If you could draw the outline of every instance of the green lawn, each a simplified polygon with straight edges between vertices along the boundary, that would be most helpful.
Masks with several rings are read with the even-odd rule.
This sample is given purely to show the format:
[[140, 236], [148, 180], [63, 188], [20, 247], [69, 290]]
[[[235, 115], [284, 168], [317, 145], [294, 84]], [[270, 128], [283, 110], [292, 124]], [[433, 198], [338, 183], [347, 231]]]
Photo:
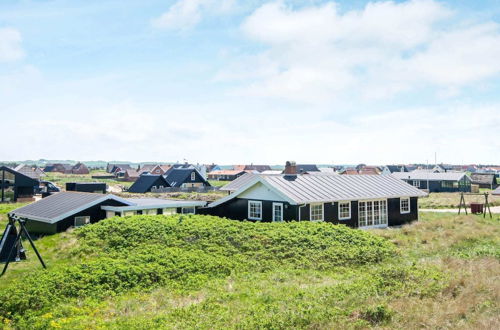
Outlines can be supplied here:
[[32, 252], [28, 251], [29, 261], [14, 264], [0, 283], [0, 313], [6, 328], [54, 328], [89, 329], [106, 328], [149, 329], [154, 328], [177, 329], [259, 328], [276, 329], [304, 328], [315, 329], [350, 328], [481, 328], [494, 329], [500, 326], [500, 218], [487, 219], [477, 216], [458, 216], [450, 214], [424, 213], [419, 222], [399, 228], [383, 230], [363, 231], [322, 223], [255, 223], [231, 221], [207, 216], [141, 216], [109, 219], [77, 230], [40, 239], [36, 242], [49, 266], [47, 271], [42, 271]]
[[134, 183], [132, 182], [122, 181], [114, 179], [95, 179], [91, 177], [94, 175], [108, 175], [110, 174], [103, 171], [93, 171], [89, 174], [66, 174], [54, 172], [49, 172], [45, 174], [47, 174], [43, 179], [43, 180], [52, 182], [61, 188], [65, 189], [66, 182], [104, 182], [108, 184], [108, 186], [120, 187], [129, 187]]
[[208, 181], [212, 186], [217, 187], [221, 187], [225, 185], [226, 185], [232, 181], [224, 181], [212, 180], [208, 180]]

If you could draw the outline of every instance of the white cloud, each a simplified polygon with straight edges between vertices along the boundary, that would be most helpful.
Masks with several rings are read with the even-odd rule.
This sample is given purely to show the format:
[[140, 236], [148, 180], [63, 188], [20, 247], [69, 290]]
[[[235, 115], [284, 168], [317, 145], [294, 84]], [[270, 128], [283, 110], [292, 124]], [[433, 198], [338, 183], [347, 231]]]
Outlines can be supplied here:
[[204, 14], [209, 13], [213, 13], [218, 14], [230, 11], [234, 4], [234, 0], [179, 0], [171, 6], [168, 11], [167, 11], [157, 18], [152, 21], [153, 26], [169, 30], [176, 30], [181, 31], [190, 29], [197, 25], [202, 19]]
[[0, 62], [13, 61], [18, 60], [24, 57], [24, 52], [21, 45], [22, 41], [21, 33], [15, 29], [11, 28], [0, 28]]
[[[282, 111], [267, 110], [265, 116], [255, 115], [250, 106], [225, 104], [204, 104], [202, 113], [199, 106], [174, 105], [156, 106], [135, 104], [126, 102], [109, 106], [88, 106], [85, 100], [71, 104], [59, 104], [57, 110], [66, 115], [60, 117], [26, 116], [21, 111], [10, 115], [11, 124], [5, 127], [3, 133], [13, 140], [22, 139], [31, 143], [17, 144], [6, 144], [0, 151], [0, 159], [48, 158], [57, 159], [123, 159], [135, 161], [181, 161], [185, 158], [193, 162], [216, 162], [222, 164], [259, 162], [282, 165], [287, 159], [301, 162], [349, 164], [363, 162], [378, 164], [401, 162], [424, 162], [432, 159], [436, 150], [439, 161], [455, 163], [497, 163], [500, 146], [496, 131], [500, 124], [499, 104], [477, 106], [471, 104], [458, 106], [418, 108], [414, 107], [402, 108], [393, 112], [368, 115], [355, 115], [345, 122], [316, 115], [296, 116], [284, 116]], [[238, 108], [238, 116], [228, 115], [230, 109]], [[488, 120], [470, 120], [471, 116]], [[43, 139], [40, 138], [40, 128], [43, 132]], [[21, 125], [27, 129], [18, 130]]]
[[[239, 92], [253, 96], [272, 97], [314, 103], [324, 103], [353, 92], [368, 98], [388, 98], [402, 92], [406, 92], [429, 86], [435, 87], [438, 95], [457, 96], [462, 88], [478, 81], [494, 77], [500, 73], [500, 25], [493, 22], [466, 23], [458, 21], [456, 13], [438, 2], [431, 0], [413, 0], [400, 3], [389, 1], [368, 3], [363, 9], [340, 12], [334, 2], [297, 8], [288, 7], [283, 1], [264, 4], [253, 12], [241, 25], [242, 32], [250, 39], [265, 45], [266, 49], [254, 55], [258, 60], [250, 59], [248, 55], [234, 58], [234, 62], [217, 74], [217, 78], [231, 81], [232, 77], [244, 77], [250, 70], [252, 74]], [[252, 68], [235, 71], [235, 67]]]

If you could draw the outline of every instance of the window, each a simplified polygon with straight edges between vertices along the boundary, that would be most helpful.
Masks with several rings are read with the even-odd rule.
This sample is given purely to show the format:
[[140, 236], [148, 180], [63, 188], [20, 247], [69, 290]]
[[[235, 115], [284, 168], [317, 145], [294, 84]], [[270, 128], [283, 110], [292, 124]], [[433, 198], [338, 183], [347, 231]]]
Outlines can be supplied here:
[[283, 204], [281, 203], [273, 203], [273, 221], [276, 222], [282, 222], [283, 220]]
[[135, 211], [124, 211], [123, 214], [125, 216], [131, 216], [135, 215]]
[[163, 215], [172, 215], [177, 213], [177, 209], [175, 208], [166, 208], [164, 209], [163, 210]]
[[441, 181], [441, 187], [446, 188], [452, 188], [454, 187], [454, 183], [451, 181]]
[[115, 212], [113, 211], [106, 211], [106, 218], [110, 218], [115, 216]]
[[196, 179], [196, 175], [195, 172], [192, 172], [191, 175], [191, 181], [194, 181]]
[[413, 180], [413, 186], [419, 188], [420, 186], [420, 180]]
[[349, 202], [339, 202], [338, 207], [338, 216], [339, 220], [351, 219], [351, 203]]
[[185, 214], [195, 214], [195, 207], [183, 207], [182, 209], [182, 213]]
[[157, 210], [155, 209], [146, 209], [145, 211], [144, 209], [142, 214], [147, 215], [155, 215], [157, 214]]
[[262, 202], [258, 201], [249, 201], [248, 204], [248, 218], [252, 220], [262, 220]]
[[410, 198], [406, 198], [408, 197], [404, 198], [400, 198], [400, 213], [402, 214], [406, 213], [410, 213]]
[[80, 227], [90, 223], [90, 216], [79, 216], [74, 218], [74, 226], [76, 227]]
[[381, 226], [385, 226], [388, 224], [387, 209], [387, 200], [376, 200], [374, 201], [361, 201], [358, 203], [359, 219], [359, 227]]
[[310, 221], [324, 221], [324, 206], [321, 202], [321, 204], [311, 204], [310, 207]]

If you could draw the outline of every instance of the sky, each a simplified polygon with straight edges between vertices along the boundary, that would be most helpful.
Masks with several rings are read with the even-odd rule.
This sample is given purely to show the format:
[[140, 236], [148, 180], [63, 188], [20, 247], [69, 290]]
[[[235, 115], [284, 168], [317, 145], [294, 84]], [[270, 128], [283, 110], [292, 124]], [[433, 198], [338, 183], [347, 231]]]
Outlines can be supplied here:
[[155, 161], [188, 161], [194, 163], [236, 164], [241, 163], [284, 164], [286, 160], [323, 164], [354, 164], [433, 163], [436, 154], [438, 162], [468, 164], [500, 164], [500, 3], [496, 0], [327, 1], [189, 0], [0, 0], [0, 107], [2, 134], [0, 141], [0, 160], [51, 159]]

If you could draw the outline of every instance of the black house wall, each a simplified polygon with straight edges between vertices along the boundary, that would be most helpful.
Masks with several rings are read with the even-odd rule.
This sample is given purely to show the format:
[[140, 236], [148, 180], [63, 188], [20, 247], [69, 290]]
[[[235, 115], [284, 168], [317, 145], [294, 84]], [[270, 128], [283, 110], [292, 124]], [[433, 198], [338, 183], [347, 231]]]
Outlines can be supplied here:
[[[213, 208], [199, 208], [198, 214], [207, 214], [237, 220], [243, 220], [248, 219], [248, 199], [243, 199], [235, 198]], [[410, 197], [410, 212], [405, 214], [400, 214], [400, 198], [392, 198], [387, 200], [388, 214], [388, 225], [391, 226], [401, 225], [418, 219], [418, 197]], [[335, 224], [343, 224], [350, 227], [358, 228], [358, 201], [351, 201], [351, 219], [339, 220], [338, 213], [338, 202], [330, 203], [324, 203], [324, 221]], [[284, 214], [283, 216], [285, 221], [310, 221], [310, 204], [302, 205], [291, 205], [287, 202], [275, 201], [284, 204]], [[268, 201], [260, 200], [262, 204], [263, 215], [262, 222], [272, 222], [272, 207], [273, 201]], [[251, 201], [259, 201], [256, 198]]]

